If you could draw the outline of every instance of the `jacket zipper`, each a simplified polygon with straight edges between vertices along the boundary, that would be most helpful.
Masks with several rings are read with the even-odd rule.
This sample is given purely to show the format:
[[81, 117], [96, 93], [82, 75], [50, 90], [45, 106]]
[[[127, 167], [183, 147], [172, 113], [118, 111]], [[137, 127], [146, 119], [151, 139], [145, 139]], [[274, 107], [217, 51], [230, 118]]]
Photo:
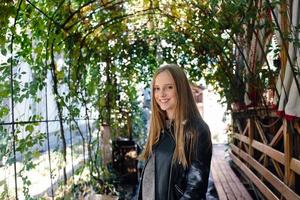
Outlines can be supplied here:
[[[173, 162], [174, 152], [172, 155], [171, 164], [169, 176], [168, 192], [168, 200], [170, 199], [170, 195], [171, 181], [173, 166]], [[171, 131], [170, 129], [169, 132], [169, 133], [175, 144], [176, 146], [176, 143]]]
[[175, 184], [175, 187], [179, 193], [183, 196], [183, 192], [177, 184]]
[[170, 195], [171, 181], [172, 173], [173, 165], [172, 160], [173, 162], [173, 154], [172, 157], [171, 164], [169, 176], [168, 192], [168, 200], [170, 199]]

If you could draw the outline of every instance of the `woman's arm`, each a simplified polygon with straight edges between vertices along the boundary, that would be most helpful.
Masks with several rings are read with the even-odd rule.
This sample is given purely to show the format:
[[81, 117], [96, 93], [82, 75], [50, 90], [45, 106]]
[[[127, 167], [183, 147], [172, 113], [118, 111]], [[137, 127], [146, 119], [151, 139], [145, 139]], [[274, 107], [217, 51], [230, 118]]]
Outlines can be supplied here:
[[181, 196], [180, 200], [186, 200], [205, 199], [208, 183], [209, 174], [210, 170], [210, 166], [212, 153], [212, 145], [211, 141], [210, 132], [207, 125], [205, 124], [204, 130], [202, 130], [201, 134], [198, 134], [198, 139], [195, 145], [195, 149], [197, 153], [195, 157], [196, 158], [192, 160], [191, 164], [188, 169], [188, 172], [186, 176], [186, 187], [182, 197]]

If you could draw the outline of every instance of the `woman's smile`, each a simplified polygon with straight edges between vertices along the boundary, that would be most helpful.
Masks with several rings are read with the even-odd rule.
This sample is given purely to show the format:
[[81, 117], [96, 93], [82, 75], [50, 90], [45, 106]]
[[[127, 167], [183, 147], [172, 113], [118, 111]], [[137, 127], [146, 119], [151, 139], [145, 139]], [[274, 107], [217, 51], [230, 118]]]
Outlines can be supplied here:
[[158, 104], [161, 110], [166, 111], [167, 115], [169, 119], [173, 119], [175, 114], [175, 110], [177, 105], [177, 94], [175, 82], [173, 78], [170, 73], [171, 72], [165, 71], [164, 71], [159, 74], [156, 77], [153, 90], [156, 103]]

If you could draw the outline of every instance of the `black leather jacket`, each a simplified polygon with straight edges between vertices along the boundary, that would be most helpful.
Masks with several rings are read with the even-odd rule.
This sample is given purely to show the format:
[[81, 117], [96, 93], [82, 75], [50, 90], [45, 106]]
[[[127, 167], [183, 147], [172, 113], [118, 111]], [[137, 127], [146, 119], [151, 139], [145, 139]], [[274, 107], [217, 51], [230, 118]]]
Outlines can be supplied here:
[[[199, 130], [197, 134], [196, 157], [193, 158], [191, 164], [185, 169], [181, 164], [177, 162], [173, 162], [170, 168], [166, 167], [159, 168], [155, 173], [155, 185], [158, 185], [160, 187], [168, 187], [162, 189], [168, 189], [167, 197], [160, 197], [155, 199], [174, 200], [199, 200], [206, 199], [206, 194], [210, 169], [211, 158], [212, 154], [212, 147], [210, 133], [209, 129], [205, 122], [201, 121], [197, 130]], [[156, 154], [160, 151], [165, 150], [165, 148], [170, 148], [170, 146], [165, 144], [161, 145], [161, 137], [160, 140], [153, 148], [153, 153]], [[165, 173], [169, 173], [169, 179], [168, 183], [163, 182], [159, 177]], [[142, 200], [141, 189], [141, 185], [139, 188], [138, 200]], [[190, 154], [186, 148], [186, 155]], [[167, 157], [173, 155], [163, 155]], [[168, 131], [167, 129], [162, 131]]]

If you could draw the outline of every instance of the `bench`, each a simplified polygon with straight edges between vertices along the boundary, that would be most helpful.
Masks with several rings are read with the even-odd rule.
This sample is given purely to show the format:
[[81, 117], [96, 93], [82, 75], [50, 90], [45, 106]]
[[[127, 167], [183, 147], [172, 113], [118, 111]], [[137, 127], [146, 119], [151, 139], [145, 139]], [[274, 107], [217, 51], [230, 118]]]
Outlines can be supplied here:
[[219, 200], [251, 200], [253, 199], [243, 184], [236, 175], [230, 166], [228, 161], [225, 158], [225, 148], [227, 148], [223, 145], [214, 145], [213, 148], [213, 155], [211, 165], [211, 173], [217, 193], [218, 193]]

